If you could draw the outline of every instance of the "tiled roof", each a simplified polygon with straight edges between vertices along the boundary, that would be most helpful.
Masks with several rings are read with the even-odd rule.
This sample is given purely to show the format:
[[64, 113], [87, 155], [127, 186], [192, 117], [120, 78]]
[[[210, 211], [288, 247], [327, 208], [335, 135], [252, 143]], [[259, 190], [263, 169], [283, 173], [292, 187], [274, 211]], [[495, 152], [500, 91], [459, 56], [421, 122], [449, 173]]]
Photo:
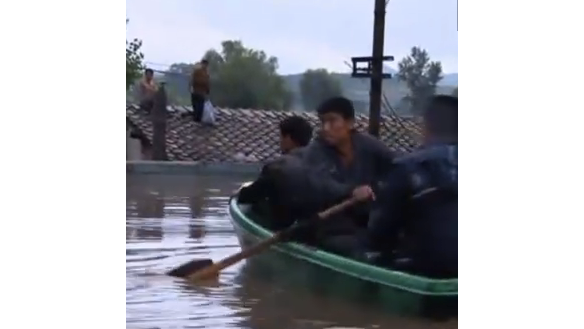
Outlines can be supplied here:
[[[296, 115], [305, 118], [316, 127], [318, 123], [318, 119], [315, 113], [237, 109], [225, 109], [217, 108], [216, 121], [216, 127], [211, 127], [193, 122], [190, 116], [184, 117], [190, 109], [183, 106], [169, 106], [167, 118], [167, 150], [169, 161], [234, 162], [247, 162], [264, 161], [275, 158], [279, 155], [279, 133], [278, 124], [284, 117]], [[400, 152], [407, 152], [417, 145], [415, 141], [415, 135], [419, 133], [419, 126], [411, 119], [407, 119], [383, 116], [381, 131], [381, 140], [394, 150]], [[152, 123], [149, 115], [140, 110], [138, 106], [133, 104], [128, 104], [126, 110], [127, 124], [150, 143], [152, 142]], [[358, 115], [356, 120], [357, 128], [362, 131], [366, 130], [368, 119], [365, 115]]]

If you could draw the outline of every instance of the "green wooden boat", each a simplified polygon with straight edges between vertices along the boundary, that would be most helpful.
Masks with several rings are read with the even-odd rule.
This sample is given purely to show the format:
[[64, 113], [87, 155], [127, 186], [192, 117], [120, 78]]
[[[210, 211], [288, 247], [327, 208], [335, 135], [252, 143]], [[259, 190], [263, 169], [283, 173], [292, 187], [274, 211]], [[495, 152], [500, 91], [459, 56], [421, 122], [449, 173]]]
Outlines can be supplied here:
[[[458, 303], [458, 279], [432, 279], [395, 271], [343, 257], [302, 244], [290, 242], [276, 245], [269, 251], [253, 257], [250, 265], [256, 269], [257, 275], [276, 278], [294, 284], [294, 288], [305, 287], [316, 293], [326, 293], [340, 296], [368, 307], [380, 307], [385, 311], [397, 314], [431, 317], [449, 318], [457, 315]], [[238, 204], [236, 195], [229, 202], [229, 210], [239, 241], [245, 248], [273, 235], [273, 233], [257, 223], [262, 221], [248, 206]]]

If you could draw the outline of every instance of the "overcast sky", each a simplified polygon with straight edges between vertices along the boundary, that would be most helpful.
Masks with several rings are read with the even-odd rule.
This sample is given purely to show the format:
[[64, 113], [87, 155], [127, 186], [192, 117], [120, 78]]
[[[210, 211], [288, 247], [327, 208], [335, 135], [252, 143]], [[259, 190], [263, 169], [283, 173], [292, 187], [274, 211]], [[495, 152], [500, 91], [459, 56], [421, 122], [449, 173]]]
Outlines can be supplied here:
[[[167, 65], [177, 62], [196, 62], [210, 48], [220, 49], [220, 41], [230, 39], [242, 40], [244, 45], [263, 50], [279, 59], [281, 74], [299, 73], [309, 68], [323, 67], [334, 71], [343, 72], [348, 70], [343, 62], [353, 56], [370, 56], [372, 47], [373, 0], [150, 0], [126, 0], [126, 14], [130, 21], [127, 27], [127, 39], [137, 37], [143, 39], [143, 50], [147, 62], [161, 64], [148, 66], [163, 70]], [[446, 73], [457, 72], [458, 37], [457, 32], [457, 0], [391, 0], [387, 6], [385, 37], [385, 53], [400, 58], [407, 54], [411, 46], [420, 46], [426, 49], [433, 60], [440, 60]], [[388, 66], [396, 67], [396, 61]]]

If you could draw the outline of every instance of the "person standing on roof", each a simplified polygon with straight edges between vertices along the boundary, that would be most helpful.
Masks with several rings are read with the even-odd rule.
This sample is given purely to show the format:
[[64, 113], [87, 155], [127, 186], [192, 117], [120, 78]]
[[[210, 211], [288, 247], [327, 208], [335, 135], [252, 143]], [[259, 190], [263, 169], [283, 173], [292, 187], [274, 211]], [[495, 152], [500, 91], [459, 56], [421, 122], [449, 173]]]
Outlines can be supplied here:
[[190, 81], [190, 87], [191, 99], [193, 110], [193, 118], [195, 122], [201, 122], [202, 120], [205, 102], [206, 102], [209, 96], [210, 88], [210, 79], [208, 71], [208, 60], [204, 59], [198, 63], [194, 66]]
[[138, 88], [139, 96], [139, 104], [141, 109], [149, 113], [152, 110], [154, 97], [158, 89], [153, 77], [154, 73], [152, 69], [148, 68], [144, 70], [144, 77], [140, 81]]

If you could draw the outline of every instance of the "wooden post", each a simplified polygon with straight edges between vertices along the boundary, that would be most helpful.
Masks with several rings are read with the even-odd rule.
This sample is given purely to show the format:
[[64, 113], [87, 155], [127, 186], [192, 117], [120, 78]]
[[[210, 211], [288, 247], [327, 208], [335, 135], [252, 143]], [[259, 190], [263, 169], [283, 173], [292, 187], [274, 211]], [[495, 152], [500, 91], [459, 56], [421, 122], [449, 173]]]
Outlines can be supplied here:
[[384, 37], [385, 21], [385, 0], [375, 0], [373, 38], [372, 63], [372, 72], [370, 88], [370, 99], [369, 122], [369, 133], [374, 136], [379, 137], [379, 131], [380, 125], [383, 70]]
[[151, 116], [153, 125], [153, 139], [152, 143], [153, 149], [153, 160], [158, 161], [168, 161], [166, 150], [166, 130], [167, 108], [167, 96], [164, 84], [161, 84], [154, 97], [154, 102]]

